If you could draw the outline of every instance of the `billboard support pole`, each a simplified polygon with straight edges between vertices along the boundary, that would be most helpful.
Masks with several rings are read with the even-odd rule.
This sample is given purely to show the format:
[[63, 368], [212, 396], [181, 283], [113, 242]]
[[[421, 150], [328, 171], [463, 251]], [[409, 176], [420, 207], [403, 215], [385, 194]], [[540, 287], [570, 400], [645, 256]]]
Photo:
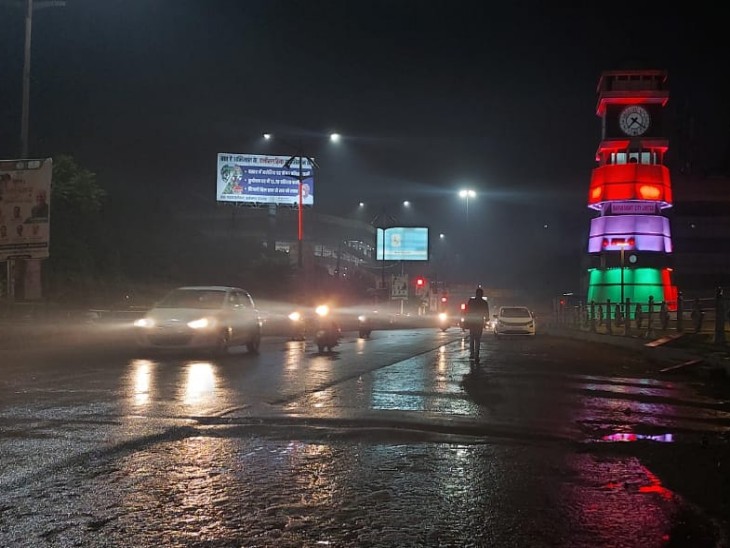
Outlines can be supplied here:
[[298, 189], [298, 256], [297, 263], [299, 268], [303, 268], [303, 162], [302, 153], [300, 149], [299, 154], [299, 166]]

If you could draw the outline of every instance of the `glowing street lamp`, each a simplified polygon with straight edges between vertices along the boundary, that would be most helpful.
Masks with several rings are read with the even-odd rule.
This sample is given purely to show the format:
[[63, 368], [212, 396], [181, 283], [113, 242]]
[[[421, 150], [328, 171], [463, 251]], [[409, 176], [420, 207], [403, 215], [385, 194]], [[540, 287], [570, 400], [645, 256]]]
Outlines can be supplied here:
[[466, 221], [468, 225], [469, 213], [469, 199], [476, 197], [476, 192], [471, 189], [463, 189], [459, 191], [459, 197], [466, 200]]

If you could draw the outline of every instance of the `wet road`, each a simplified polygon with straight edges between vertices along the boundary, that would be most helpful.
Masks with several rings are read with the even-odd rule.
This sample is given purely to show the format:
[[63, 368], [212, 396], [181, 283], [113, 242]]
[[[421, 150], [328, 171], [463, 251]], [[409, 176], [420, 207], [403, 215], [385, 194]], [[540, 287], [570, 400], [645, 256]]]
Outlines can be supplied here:
[[703, 394], [695, 384], [658, 379], [650, 374], [655, 367], [617, 349], [545, 337], [496, 341], [486, 336], [481, 368], [472, 368], [461, 333], [423, 329], [375, 332], [371, 341], [348, 336], [332, 355], [319, 355], [311, 345], [267, 337], [258, 356], [239, 352], [220, 361], [180, 356], [138, 357], [127, 347], [47, 347], [0, 351], [0, 546], [596, 546], [722, 545], [713, 516], [672, 491], [635, 455], [605, 449], [614, 441], [643, 440], [656, 444], [688, 442], [728, 430], [730, 415], [727, 403]]

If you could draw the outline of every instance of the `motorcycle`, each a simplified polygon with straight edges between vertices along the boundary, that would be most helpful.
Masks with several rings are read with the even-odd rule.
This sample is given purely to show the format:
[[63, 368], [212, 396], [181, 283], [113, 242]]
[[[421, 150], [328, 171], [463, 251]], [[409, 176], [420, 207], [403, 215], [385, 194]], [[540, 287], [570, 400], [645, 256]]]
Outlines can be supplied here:
[[330, 352], [338, 345], [341, 337], [341, 330], [335, 319], [330, 315], [330, 311], [328, 305], [321, 305], [316, 308], [316, 324], [314, 332], [314, 341], [320, 354], [325, 351]]
[[450, 319], [448, 314], [444, 312], [438, 313], [438, 326], [442, 332], [448, 331], [447, 330], [450, 326], [451, 319]]
[[294, 341], [301, 341], [305, 340], [306, 330], [306, 324], [305, 317], [298, 311], [293, 311], [287, 316], [290, 322], [289, 326], [290, 332], [290, 339]]
[[369, 338], [372, 332], [372, 324], [371, 320], [368, 316], [364, 315], [360, 315], [358, 318], [358, 330], [360, 338]]

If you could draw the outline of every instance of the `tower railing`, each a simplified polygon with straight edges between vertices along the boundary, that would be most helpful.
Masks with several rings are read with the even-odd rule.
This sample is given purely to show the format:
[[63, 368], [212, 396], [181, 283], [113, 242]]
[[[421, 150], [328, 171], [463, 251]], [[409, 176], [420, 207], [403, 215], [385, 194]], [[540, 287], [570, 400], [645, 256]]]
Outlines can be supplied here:
[[701, 335], [723, 345], [730, 339], [730, 291], [726, 294], [723, 288], [716, 288], [714, 297], [707, 294], [684, 296], [680, 292], [676, 301], [655, 301], [651, 298], [645, 302], [633, 302], [627, 298], [624, 303], [605, 301], [580, 302], [568, 305], [557, 302], [554, 306], [553, 324], [562, 328], [587, 331], [609, 335], [618, 335], [651, 338], [684, 334]]

